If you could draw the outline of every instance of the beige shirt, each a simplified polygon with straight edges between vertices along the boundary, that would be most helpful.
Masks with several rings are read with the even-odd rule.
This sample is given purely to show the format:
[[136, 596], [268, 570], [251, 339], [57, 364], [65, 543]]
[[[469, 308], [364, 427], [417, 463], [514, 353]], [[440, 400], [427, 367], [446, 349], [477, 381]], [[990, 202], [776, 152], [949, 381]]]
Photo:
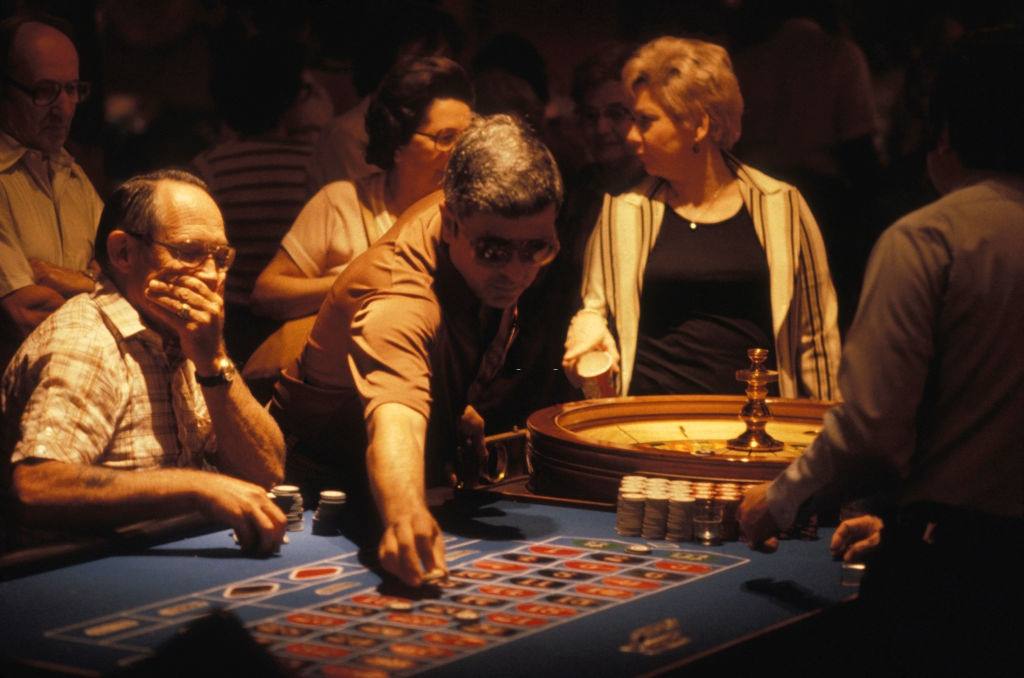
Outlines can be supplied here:
[[28, 259], [34, 258], [75, 271], [85, 270], [93, 255], [95, 234], [103, 204], [84, 172], [64, 149], [58, 157], [45, 160], [40, 152], [26, 147], [0, 131], [0, 297], [35, 283]]
[[329, 183], [306, 204], [281, 242], [281, 247], [305, 275], [312, 278], [332, 274], [340, 274], [351, 261], [385, 233], [397, 220], [387, 209], [384, 198], [385, 173], [379, 172], [357, 182], [339, 181]]

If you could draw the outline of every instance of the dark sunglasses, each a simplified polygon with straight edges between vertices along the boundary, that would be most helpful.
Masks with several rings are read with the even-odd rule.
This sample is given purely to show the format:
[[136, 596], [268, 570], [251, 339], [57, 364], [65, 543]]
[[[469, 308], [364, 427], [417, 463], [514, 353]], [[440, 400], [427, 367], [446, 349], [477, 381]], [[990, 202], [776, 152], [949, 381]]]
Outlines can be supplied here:
[[559, 250], [559, 242], [544, 239], [512, 240], [487, 236], [471, 239], [470, 243], [477, 261], [483, 265], [497, 267], [507, 265], [516, 254], [522, 263], [537, 266], [542, 266], [552, 263]]
[[236, 252], [235, 248], [225, 245], [216, 245], [187, 239], [179, 242], [171, 243], [156, 240], [149, 236], [127, 232], [132, 236], [151, 244], [159, 245], [168, 250], [174, 259], [190, 266], [199, 267], [203, 265], [208, 258], [212, 257], [218, 270], [227, 270], [235, 260]]

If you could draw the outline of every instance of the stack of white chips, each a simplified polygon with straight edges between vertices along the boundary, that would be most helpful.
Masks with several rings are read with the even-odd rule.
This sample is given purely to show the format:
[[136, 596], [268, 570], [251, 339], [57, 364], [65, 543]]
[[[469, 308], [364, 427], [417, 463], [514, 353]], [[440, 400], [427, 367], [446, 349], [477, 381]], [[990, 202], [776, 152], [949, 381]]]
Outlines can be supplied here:
[[[727, 518], [735, 522], [735, 509], [742, 495], [742, 487], [733, 483], [693, 482], [685, 480], [674, 480], [636, 475], [627, 475], [622, 478], [619, 489], [617, 503], [616, 528], [619, 535], [632, 537], [640, 536], [646, 539], [664, 539], [676, 542], [693, 540], [693, 517], [699, 502], [712, 503], [723, 503], [732, 510]], [[727, 539], [737, 539], [735, 532], [726, 529]]]
[[273, 500], [278, 507], [284, 512], [287, 518], [287, 531], [299, 531], [303, 530], [303, 503], [301, 493], [299, 487], [292, 485], [277, 485], [272, 488]]

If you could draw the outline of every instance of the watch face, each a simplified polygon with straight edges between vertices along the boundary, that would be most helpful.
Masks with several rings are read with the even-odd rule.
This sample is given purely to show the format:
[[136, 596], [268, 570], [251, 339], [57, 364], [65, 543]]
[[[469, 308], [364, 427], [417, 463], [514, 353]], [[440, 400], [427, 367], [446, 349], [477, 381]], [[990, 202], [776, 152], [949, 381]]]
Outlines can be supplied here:
[[217, 368], [217, 372], [213, 375], [203, 376], [197, 373], [195, 376], [196, 382], [203, 386], [215, 386], [229, 384], [233, 381], [237, 371], [233, 363], [230, 359], [225, 357], [217, 360], [215, 364]]
[[230, 383], [234, 378], [237, 372], [235, 365], [230, 359], [225, 357], [218, 361], [219, 374], [225, 382]]

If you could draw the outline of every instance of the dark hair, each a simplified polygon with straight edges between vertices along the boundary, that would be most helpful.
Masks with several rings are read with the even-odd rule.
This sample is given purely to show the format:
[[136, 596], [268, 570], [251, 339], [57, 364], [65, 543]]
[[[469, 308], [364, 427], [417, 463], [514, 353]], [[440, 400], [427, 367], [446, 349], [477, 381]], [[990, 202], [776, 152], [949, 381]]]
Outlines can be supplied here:
[[[14, 41], [21, 27], [29, 23], [39, 23], [50, 27], [62, 33], [74, 43], [73, 31], [71, 24], [60, 18], [37, 12], [27, 12], [14, 15], [0, 22], [0, 76], [9, 75], [10, 57]], [[0, 91], [4, 85], [0, 81]]]
[[107, 248], [107, 239], [113, 230], [120, 230], [140, 236], [150, 236], [156, 227], [158, 222], [154, 197], [159, 181], [175, 181], [189, 184], [210, 192], [206, 183], [191, 173], [181, 170], [168, 169], [152, 172], [132, 177], [121, 184], [111, 193], [104, 206], [97, 229], [94, 250], [94, 257], [104, 271], [110, 276], [109, 259]]
[[420, 56], [446, 54], [457, 56], [464, 40], [462, 31], [452, 15], [429, 2], [404, 0], [400, 2], [389, 0], [378, 0], [363, 11], [353, 10], [357, 14], [350, 21], [364, 29], [356, 32], [353, 53], [353, 84], [361, 97], [371, 94], [399, 61]]
[[563, 186], [557, 163], [549, 150], [526, 124], [513, 116], [501, 114], [476, 118], [459, 138], [448, 161], [442, 183], [446, 206], [457, 216], [482, 213], [514, 218], [536, 214], [551, 205], [558, 211], [563, 199]]
[[580, 62], [573, 71], [571, 86], [571, 97], [577, 109], [584, 107], [587, 96], [606, 82], [620, 82], [623, 67], [636, 48], [635, 44], [613, 43], [605, 46], [596, 53]]
[[425, 113], [435, 99], [445, 98], [460, 100], [472, 107], [473, 101], [473, 88], [464, 69], [452, 60], [441, 57], [424, 57], [394, 66], [371, 101], [365, 117], [365, 126], [368, 136], [368, 143], [365, 154], [367, 162], [387, 170], [393, 166], [395, 151], [409, 142], [417, 127], [422, 123]]
[[496, 70], [508, 72], [526, 81], [543, 104], [549, 102], [549, 87], [545, 61], [534, 44], [524, 37], [514, 33], [503, 33], [493, 37], [479, 50], [472, 63], [473, 75], [480, 75], [489, 70]]
[[243, 40], [229, 42], [221, 47], [215, 59], [210, 84], [213, 101], [225, 122], [243, 137], [268, 132], [277, 125], [285, 113], [298, 99], [302, 85], [301, 75], [304, 64], [304, 49], [295, 42], [278, 37], [259, 36]]
[[1024, 118], [1024, 105], [1013, 84], [1019, 81], [1019, 71], [1024, 59], [1024, 32], [1018, 27], [979, 31], [964, 38], [957, 44], [939, 72], [929, 110], [932, 127], [937, 132], [947, 128], [951, 147], [966, 168], [1024, 174], [1024, 130], [1021, 123]]

